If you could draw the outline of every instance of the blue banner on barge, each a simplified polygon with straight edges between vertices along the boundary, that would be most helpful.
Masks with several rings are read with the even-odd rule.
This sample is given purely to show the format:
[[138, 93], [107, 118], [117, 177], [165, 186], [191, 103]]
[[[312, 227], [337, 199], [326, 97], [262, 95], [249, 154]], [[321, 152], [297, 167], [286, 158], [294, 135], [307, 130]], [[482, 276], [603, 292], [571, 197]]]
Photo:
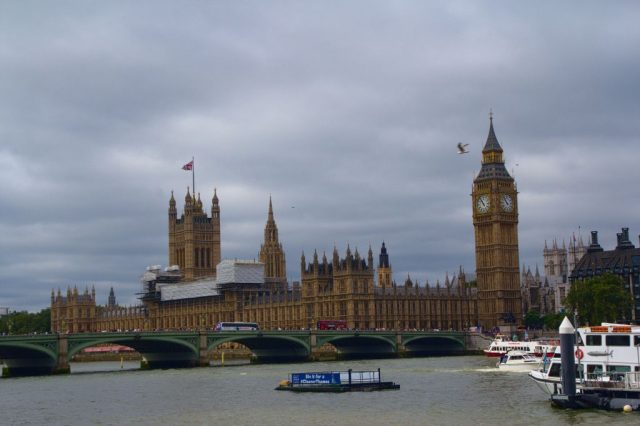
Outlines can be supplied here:
[[293, 373], [291, 376], [291, 383], [294, 385], [319, 384], [331, 385], [334, 384], [341, 384], [340, 373], [331, 372], [333, 373]]

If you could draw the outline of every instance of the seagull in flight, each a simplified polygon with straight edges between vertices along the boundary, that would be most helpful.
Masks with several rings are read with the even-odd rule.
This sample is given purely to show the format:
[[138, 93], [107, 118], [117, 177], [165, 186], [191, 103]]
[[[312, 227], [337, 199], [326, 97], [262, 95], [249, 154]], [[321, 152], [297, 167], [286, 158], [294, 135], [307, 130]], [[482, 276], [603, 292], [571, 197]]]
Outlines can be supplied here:
[[463, 144], [460, 142], [457, 144], [458, 154], [465, 154], [469, 152], [466, 148], [469, 144]]

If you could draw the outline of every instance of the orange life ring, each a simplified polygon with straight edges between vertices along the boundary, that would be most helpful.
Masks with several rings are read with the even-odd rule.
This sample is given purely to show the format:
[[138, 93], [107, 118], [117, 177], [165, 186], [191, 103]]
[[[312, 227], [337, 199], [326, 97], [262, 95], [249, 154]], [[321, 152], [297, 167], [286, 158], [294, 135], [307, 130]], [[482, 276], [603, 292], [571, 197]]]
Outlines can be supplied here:
[[582, 360], [584, 355], [584, 352], [579, 348], [575, 351], [575, 355], [577, 359]]

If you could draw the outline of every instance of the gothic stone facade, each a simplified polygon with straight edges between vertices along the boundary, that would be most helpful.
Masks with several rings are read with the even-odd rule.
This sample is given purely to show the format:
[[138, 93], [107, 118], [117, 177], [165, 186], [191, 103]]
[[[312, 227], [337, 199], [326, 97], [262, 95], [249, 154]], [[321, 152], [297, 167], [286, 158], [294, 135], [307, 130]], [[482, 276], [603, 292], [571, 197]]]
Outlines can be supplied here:
[[200, 277], [215, 276], [216, 266], [221, 261], [220, 208], [217, 195], [215, 191], [212, 199], [211, 218], [203, 209], [203, 205], [199, 195], [196, 200], [195, 193], [192, 197], [187, 189], [183, 214], [178, 219], [175, 200], [172, 191], [168, 213], [169, 227], [169, 265], [178, 265], [183, 272], [185, 281], [193, 280]]
[[476, 254], [476, 264], [479, 324], [485, 328], [491, 328], [499, 325], [520, 323], [522, 319], [522, 307], [520, 287], [518, 233], [518, 207], [516, 183], [505, 168], [503, 157], [503, 150], [496, 137], [491, 116], [488, 137], [482, 152], [482, 167], [473, 183], [472, 196]]
[[[95, 297], [91, 301], [90, 320], [82, 327], [75, 327], [73, 331], [181, 329], [211, 328], [221, 321], [255, 321], [264, 329], [313, 329], [321, 319], [344, 320], [351, 329], [460, 329], [476, 324], [478, 316], [475, 289], [467, 287], [463, 269], [451, 282], [447, 279], [443, 287], [420, 286], [409, 278], [401, 286], [392, 281], [392, 272], [386, 247], [382, 246], [378, 268], [378, 283], [371, 248], [366, 261], [348, 247], [344, 258], [340, 257], [335, 248], [330, 262], [324, 255], [321, 262], [315, 252], [312, 261], [307, 264], [303, 253], [301, 260], [301, 284], [295, 282], [290, 287], [286, 282], [284, 256], [270, 202], [264, 242], [260, 251], [260, 258], [264, 264], [265, 283], [261, 285], [245, 285], [239, 283], [221, 288], [218, 295], [166, 301], [142, 295], [143, 304], [135, 307], [107, 306], [95, 306]], [[203, 245], [192, 244], [194, 256], [187, 260], [187, 243], [181, 255], [181, 244], [170, 243], [170, 249], [174, 250], [171, 264], [186, 265], [179, 273], [167, 272], [164, 279], [170, 279], [174, 274], [176, 283], [187, 278], [186, 268], [191, 265], [190, 281], [207, 267], [207, 261], [197, 266], [195, 250]], [[205, 221], [199, 202], [189, 205], [190, 195], [186, 194], [183, 224], [191, 217], [202, 216], [202, 225], [207, 226], [211, 221]], [[52, 304], [52, 317], [60, 318], [73, 313], [64, 307], [64, 299]], [[180, 240], [197, 242], [198, 238], [185, 234], [197, 232], [195, 227], [182, 226]], [[172, 226], [175, 221], [175, 201], [172, 196], [170, 203], [170, 233], [177, 232]], [[62, 332], [59, 320], [52, 323], [52, 332]], [[213, 216], [219, 229], [219, 208]], [[218, 200], [214, 194], [214, 209]]]

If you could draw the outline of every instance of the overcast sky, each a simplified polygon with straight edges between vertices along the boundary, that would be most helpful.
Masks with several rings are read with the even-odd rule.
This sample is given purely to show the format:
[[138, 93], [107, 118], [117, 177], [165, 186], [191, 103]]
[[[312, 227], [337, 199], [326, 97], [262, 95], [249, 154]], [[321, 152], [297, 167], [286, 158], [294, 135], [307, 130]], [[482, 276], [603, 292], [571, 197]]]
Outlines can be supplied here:
[[[0, 3], [0, 306], [34, 311], [48, 306], [51, 288], [95, 285], [99, 304], [104, 304], [112, 285], [121, 304], [134, 304], [140, 276], [148, 264], [167, 264], [167, 208], [172, 189], [180, 212], [191, 175], [180, 167], [195, 157], [196, 189], [209, 211], [214, 187], [221, 202], [222, 258], [258, 258], [270, 195], [286, 256], [289, 282], [300, 278], [300, 253], [331, 252], [335, 244], [343, 256], [348, 244], [365, 255], [370, 243], [377, 258], [382, 240], [387, 244], [396, 282], [410, 277], [433, 284], [463, 267], [468, 273], [475, 270], [471, 193], [472, 178], [478, 172], [492, 108], [496, 133], [519, 189], [520, 264], [541, 266], [544, 243], [598, 230], [603, 247], [614, 248], [616, 231], [629, 226], [633, 244], [638, 245], [640, 117], [640, 2], [382, 1], [306, 2], [114, 1], [4, 1]], [[469, 143], [469, 155], [455, 154], [458, 141]]]

